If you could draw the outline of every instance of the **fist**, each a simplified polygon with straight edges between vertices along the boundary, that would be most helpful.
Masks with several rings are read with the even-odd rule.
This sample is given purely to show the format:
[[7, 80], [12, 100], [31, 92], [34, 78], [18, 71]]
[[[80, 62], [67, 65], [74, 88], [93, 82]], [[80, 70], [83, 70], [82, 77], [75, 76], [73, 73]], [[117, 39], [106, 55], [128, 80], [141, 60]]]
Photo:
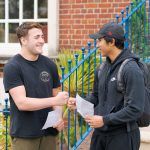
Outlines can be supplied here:
[[76, 109], [76, 98], [74, 98], [70, 97], [68, 101], [68, 105], [67, 103], [69, 109], [74, 110]]

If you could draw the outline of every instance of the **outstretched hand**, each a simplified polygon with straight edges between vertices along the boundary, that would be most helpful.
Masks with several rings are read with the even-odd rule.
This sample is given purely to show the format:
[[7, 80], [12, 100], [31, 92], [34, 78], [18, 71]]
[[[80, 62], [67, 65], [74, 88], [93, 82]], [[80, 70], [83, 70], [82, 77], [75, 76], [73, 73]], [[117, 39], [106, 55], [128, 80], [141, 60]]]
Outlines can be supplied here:
[[68, 105], [67, 103], [69, 109], [74, 110], [76, 109], [76, 98], [70, 97], [68, 101]]

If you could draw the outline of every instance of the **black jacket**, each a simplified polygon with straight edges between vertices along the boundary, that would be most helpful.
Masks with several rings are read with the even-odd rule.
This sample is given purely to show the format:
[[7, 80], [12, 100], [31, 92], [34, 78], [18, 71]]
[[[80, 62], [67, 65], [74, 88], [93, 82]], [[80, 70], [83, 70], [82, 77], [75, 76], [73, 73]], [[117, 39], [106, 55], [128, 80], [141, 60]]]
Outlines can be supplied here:
[[143, 111], [144, 105], [144, 80], [142, 72], [138, 65], [135, 61], [129, 62], [126, 64], [123, 70], [123, 84], [124, 82], [126, 92], [125, 97], [126, 98], [128, 102], [126, 107], [124, 107], [124, 95], [120, 92], [117, 89], [117, 80], [116, 76], [118, 72], [118, 70], [122, 62], [127, 58], [132, 58], [139, 59], [134, 55], [128, 50], [123, 50], [113, 63], [110, 62], [109, 58], [106, 59], [106, 64], [104, 68], [101, 73], [100, 77], [98, 79], [98, 70], [96, 71], [96, 75], [95, 77], [93, 90], [92, 94], [86, 99], [94, 104], [96, 109], [95, 114], [98, 115], [103, 116], [104, 122], [104, 126], [95, 130], [100, 131], [110, 131], [118, 129], [125, 126], [129, 123], [131, 129], [128, 130], [134, 129], [138, 127], [136, 123], [136, 121], [141, 115]]

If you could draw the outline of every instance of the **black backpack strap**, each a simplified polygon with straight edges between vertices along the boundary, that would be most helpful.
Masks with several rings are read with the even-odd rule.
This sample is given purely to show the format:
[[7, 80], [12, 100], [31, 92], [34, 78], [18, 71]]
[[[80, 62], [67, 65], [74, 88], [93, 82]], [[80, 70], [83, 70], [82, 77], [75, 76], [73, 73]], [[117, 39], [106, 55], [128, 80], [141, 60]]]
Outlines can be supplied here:
[[[130, 61], [133, 61], [135, 59], [131, 58], [127, 58], [129, 59], [125, 59], [122, 63], [118, 71], [117, 76], [117, 90], [123, 94], [124, 98], [124, 106], [126, 106], [127, 102], [127, 100], [125, 94], [125, 87], [123, 81], [122, 74], [124, 66]], [[127, 122], [127, 132], [130, 132], [131, 129], [130, 124], [131, 123]]]
[[124, 95], [125, 91], [125, 87], [123, 83], [122, 74], [123, 69], [126, 64], [130, 61], [133, 61], [135, 59], [131, 58], [127, 58], [129, 59], [125, 59], [122, 63], [117, 74], [117, 89], [118, 91], [123, 93]]

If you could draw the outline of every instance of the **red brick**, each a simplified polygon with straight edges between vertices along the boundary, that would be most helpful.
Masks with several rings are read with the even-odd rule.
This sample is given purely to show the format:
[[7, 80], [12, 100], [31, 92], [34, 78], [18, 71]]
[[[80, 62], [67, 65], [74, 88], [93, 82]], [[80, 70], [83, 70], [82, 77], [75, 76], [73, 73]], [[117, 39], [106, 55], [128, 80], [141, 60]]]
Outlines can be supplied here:
[[82, 41], [81, 43], [81, 40], [77, 40], [76, 43], [76, 44], [81, 45]]
[[89, 4], [85, 4], [85, 8], [97, 8], [99, 6], [97, 4], [93, 3]]
[[70, 14], [73, 14], [75, 10], [73, 9], [72, 9], [68, 10], [69, 15]]
[[82, 24], [82, 20], [80, 19], [81, 20], [76, 20], [74, 21], [76, 25], [77, 24]]
[[66, 5], [62, 4], [61, 6], [60, 4], [60, 9], [71, 9], [71, 5]]
[[83, 34], [88, 34], [88, 30], [82, 30], [82, 34], [85, 35]]
[[93, 14], [94, 12], [94, 10], [92, 9], [88, 9], [88, 13], [87, 11], [88, 14]]
[[124, 0], [114, 0], [114, 2], [118, 2], [119, 3], [124, 2]]
[[99, 18], [111, 18], [111, 14], [99, 14]]
[[59, 0], [62, 2], [66, 4], [67, 2], [68, 4], [70, 0]]
[[70, 44], [75, 44], [75, 40], [70, 40]]
[[70, 27], [70, 25], [60, 25], [60, 28], [65, 29], [71, 28]]
[[87, 20], [82, 20], [82, 24], [87, 24]]
[[62, 29], [58, 32], [61, 34], [68, 34], [69, 33], [68, 30], [64, 29]]
[[120, 2], [119, 7], [126, 8], [127, 4], [125, 3], [121, 3]]
[[108, 13], [114, 13], [115, 11], [115, 9], [113, 8], [109, 8], [108, 11]]
[[85, 12], [86, 14], [88, 10], [86, 9], [81, 9], [81, 13], [85, 14]]
[[81, 35], [73, 35], [73, 37], [72, 35], [73, 39], [82, 39], [84, 37]]
[[101, 8], [107, 8], [111, 7], [111, 3], [100, 3], [99, 6]]
[[68, 10], [62, 9], [64, 10], [60, 10], [60, 14], [68, 14], [70, 12]]
[[88, 0], [82, 0], [82, 3], [84, 3], [88, 2]]
[[80, 8], [80, 9], [85, 7], [83, 6], [85, 5], [79, 4], [81, 5], [72, 5], [72, 7], [73, 9]]
[[97, 14], [86, 14], [85, 17], [86, 19], [91, 18], [97, 18]]
[[4, 77], [3, 76], [3, 72], [0, 72], [0, 78]]
[[63, 19], [71, 19], [71, 15], [66, 15], [62, 14], [64, 15], [60, 14], [60, 18]]
[[84, 15], [83, 14], [80, 14], [76, 15], [72, 15], [72, 18], [75, 19], [80, 19], [78, 18], [83, 19], [84, 17]]
[[101, 13], [107, 13], [108, 11], [108, 9], [104, 8], [105, 9], [101, 9]]
[[81, 9], [75, 9], [74, 12], [76, 14], [81, 13]]
[[63, 44], [68, 44], [68, 40], [63, 40]]
[[75, 34], [81, 34], [81, 30], [77, 30], [76, 29]]
[[82, 0], [76, 0], [76, 3], [82, 3]]
[[101, 10], [99, 9], [94, 9], [94, 13], [100, 13]]
[[95, 24], [95, 20], [93, 19], [89, 19], [87, 20], [88, 24]]
[[75, 29], [84, 29], [84, 25], [72, 25], [72, 28]]
[[75, 30], [69, 30], [69, 32], [68, 30], [69, 34], [74, 35], [75, 34]]

